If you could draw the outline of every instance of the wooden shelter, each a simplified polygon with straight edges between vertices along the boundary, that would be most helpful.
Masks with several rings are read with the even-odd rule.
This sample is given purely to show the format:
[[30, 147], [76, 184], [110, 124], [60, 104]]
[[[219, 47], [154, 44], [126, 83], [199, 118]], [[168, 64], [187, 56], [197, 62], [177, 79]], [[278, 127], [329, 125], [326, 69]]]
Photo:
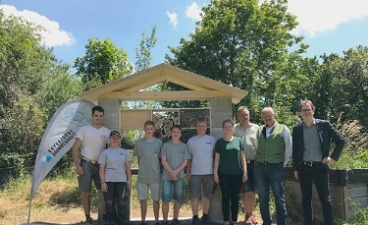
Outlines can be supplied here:
[[[125, 77], [105, 85], [85, 92], [80, 95], [81, 98], [88, 100], [105, 108], [106, 112], [105, 125], [107, 128], [121, 130], [121, 118], [120, 113], [121, 105], [121, 101], [143, 101], [147, 100], [154, 101], [170, 101], [193, 100], [210, 100], [210, 120], [211, 134], [218, 137], [217, 133], [221, 132], [222, 121], [226, 118], [232, 118], [232, 104], [236, 104], [247, 95], [247, 91], [234, 87], [179, 68], [168, 64], [163, 63], [148, 69]], [[164, 81], [170, 82], [188, 89], [187, 90], [175, 91], [145, 91], [144, 89]]]

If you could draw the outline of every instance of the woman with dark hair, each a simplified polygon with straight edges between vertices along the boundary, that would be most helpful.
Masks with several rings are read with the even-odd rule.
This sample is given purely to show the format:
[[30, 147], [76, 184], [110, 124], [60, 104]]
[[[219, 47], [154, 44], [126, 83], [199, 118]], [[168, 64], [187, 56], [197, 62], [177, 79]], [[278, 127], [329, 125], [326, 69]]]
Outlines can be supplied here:
[[[222, 209], [224, 221], [224, 225], [232, 224], [237, 222], [238, 208], [238, 201], [242, 182], [246, 182], [248, 178], [247, 174], [246, 159], [243, 144], [241, 139], [233, 136], [234, 130], [234, 122], [230, 119], [223, 120], [224, 137], [218, 140], [215, 145], [214, 179], [216, 183], [220, 184], [222, 195]], [[229, 206], [231, 203], [231, 212], [232, 220], [230, 220], [230, 211]]]
[[128, 194], [131, 187], [131, 167], [130, 163], [131, 159], [128, 152], [124, 149], [120, 147], [121, 139], [121, 134], [117, 131], [112, 131], [110, 134], [110, 147], [105, 150], [100, 154], [98, 162], [99, 164], [99, 174], [101, 181], [101, 190], [104, 194], [108, 219], [109, 224], [114, 224], [121, 225], [127, 222], [127, 218], [125, 218], [125, 213], [128, 209], [127, 208]]

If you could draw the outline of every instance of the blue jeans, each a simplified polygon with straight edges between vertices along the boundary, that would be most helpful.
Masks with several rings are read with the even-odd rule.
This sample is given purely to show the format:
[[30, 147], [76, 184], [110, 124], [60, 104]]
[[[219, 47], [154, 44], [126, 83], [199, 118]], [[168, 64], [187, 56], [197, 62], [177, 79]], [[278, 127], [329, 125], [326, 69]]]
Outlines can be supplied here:
[[184, 179], [177, 179], [176, 181], [166, 180], [162, 180], [162, 201], [166, 202], [170, 202], [173, 199], [177, 201], [177, 202], [181, 202], [183, 198], [183, 189]]
[[284, 168], [283, 163], [263, 163], [255, 162], [254, 171], [254, 175], [256, 183], [258, 189], [258, 193], [260, 204], [260, 208], [261, 216], [263, 221], [263, 225], [271, 225], [272, 221], [270, 211], [269, 200], [269, 187], [271, 186], [274, 197], [275, 198], [276, 210], [277, 225], [285, 225], [285, 222], [287, 215], [283, 184], [283, 178]]

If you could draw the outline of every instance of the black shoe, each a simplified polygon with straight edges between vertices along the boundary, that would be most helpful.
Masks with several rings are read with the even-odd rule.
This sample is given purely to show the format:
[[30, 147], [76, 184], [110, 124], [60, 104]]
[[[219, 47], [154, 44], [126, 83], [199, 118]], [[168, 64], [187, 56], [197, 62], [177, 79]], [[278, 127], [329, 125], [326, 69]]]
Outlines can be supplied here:
[[164, 225], [169, 225], [168, 221], [164, 221], [163, 224]]
[[91, 217], [86, 217], [86, 220], [85, 225], [93, 225], [93, 221]]
[[198, 216], [193, 216], [192, 220], [191, 225], [197, 225], [199, 222], [199, 220]]
[[155, 222], [154, 225], [160, 225], [160, 223], [159, 222]]
[[201, 223], [204, 225], [208, 223], [208, 214], [203, 214], [203, 216], [201, 218]]
[[146, 225], [146, 224], [143, 220], [142, 222], [141, 220], [140, 225]]
[[178, 219], [173, 219], [172, 221], [172, 225], [179, 225], [179, 223]]

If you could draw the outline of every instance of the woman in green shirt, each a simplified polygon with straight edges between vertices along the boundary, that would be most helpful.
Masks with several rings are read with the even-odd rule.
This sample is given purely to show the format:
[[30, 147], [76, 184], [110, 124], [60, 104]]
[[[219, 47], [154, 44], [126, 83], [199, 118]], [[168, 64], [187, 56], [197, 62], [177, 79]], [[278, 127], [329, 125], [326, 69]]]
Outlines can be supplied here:
[[[228, 225], [237, 222], [238, 208], [238, 201], [242, 182], [246, 182], [248, 178], [247, 176], [246, 159], [243, 144], [241, 139], [233, 136], [234, 130], [234, 122], [230, 119], [223, 120], [224, 137], [218, 140], [215, 145], [214, 179], [216, 183], [220, 184], [222, 195], [222, 209], [224, 220], [224, 225]], [[230, 211], [229, 206], [231, 202], [231, 211], [232, 219], [230, 222]]]

